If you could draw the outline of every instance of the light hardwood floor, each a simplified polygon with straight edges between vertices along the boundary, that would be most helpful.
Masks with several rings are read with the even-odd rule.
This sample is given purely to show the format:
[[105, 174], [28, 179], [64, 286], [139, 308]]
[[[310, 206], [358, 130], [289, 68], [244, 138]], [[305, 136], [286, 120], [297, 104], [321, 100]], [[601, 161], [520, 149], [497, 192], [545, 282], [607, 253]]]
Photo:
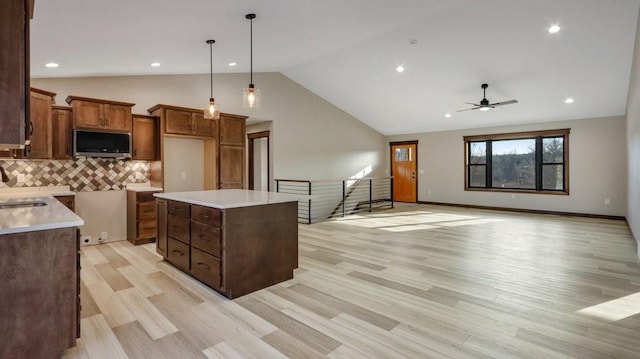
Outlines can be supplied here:
[[82, 337], [76, 347], [64, 353], [66, 358], [468, 358], [640, 358], [640, 264], [627, 224], [621, 221], [475, 210], [441, 206], [403, 205], [397, 209], [300, 227], [300, 265], [293, 280], [230, 301], [169, 265], [154, 253], [154, 244], [134, 247], [126, 241], [82, 248]]

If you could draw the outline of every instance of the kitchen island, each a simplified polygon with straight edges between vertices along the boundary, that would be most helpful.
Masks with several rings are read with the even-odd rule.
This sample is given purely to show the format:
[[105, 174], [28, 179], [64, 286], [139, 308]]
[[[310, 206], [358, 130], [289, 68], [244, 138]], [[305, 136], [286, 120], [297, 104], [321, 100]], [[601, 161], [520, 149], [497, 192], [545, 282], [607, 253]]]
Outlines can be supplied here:
[[52, 196], [8, 198], [4, 196], [0, 201], [0, 275], [2, 282], [0, 295], [0, 358], [48, 358], [59, 357], [65, 349], [75, 346], [76, 340], [79, 335], [79, 248], [77, 227], [85, 224], [83, 220]]
[[225, 190], [161, 193], [154, 194], [158, 199], [158, 229], [157, 252], [173, 265], [231, 299], [244, 295], [293, 278], [293, 270], [298, 267], [298, 250], [297, 197], [279, 193], [232, 189]]

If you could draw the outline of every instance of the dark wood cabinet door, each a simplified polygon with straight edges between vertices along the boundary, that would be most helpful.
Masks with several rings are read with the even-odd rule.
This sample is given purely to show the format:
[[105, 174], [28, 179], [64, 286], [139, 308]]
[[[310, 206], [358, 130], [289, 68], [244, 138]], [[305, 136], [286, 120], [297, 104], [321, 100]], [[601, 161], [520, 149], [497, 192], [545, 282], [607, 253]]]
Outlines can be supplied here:
[[214, 137], [214, 128], [215, 120], [205, 119], [203, 113], [192, 113], [192, 119], [194, 127], [194, 135], [206, 137]]
[[133, 150], [132, 157], [135, 160], [146, 160], [151, 161], [155, 160], [157, 151], [156, 148], [156, 134], [155, 119], [151, 117], [134, 115], [133, 118], [132, 146]]
[[77, 101], [73, 107], [73, 118], [74, 128], [103, 129], [104, 125], [104, 122], [102, 114], [102, 104], [93, 102], [83, 101]]
[[7, 145], [23, 145], [25, 140], [29, 97], [29, 60], [28, 56], [29, 50], [29, 42], [28, 31], [29, 27], [28, 6], [28, 0], [1, 0], [0, 5], [0, 69], [0, 127], [0, 144]]
[[30, 98], [30, 143], [27, 158], [38, 159], [51, 159], [53, 154], [52, 137], [52, 111], [53, 97], [55, 94], [39, 90], [32, 90]]
[[157, 220], [157, 233], [156, 248], [156, 252], [166, 258], [167, 256], [167, 244], [168, 240], [167, 225], [167, 201], [159, 199], [157, 201], [157, 211], [158, 215]]
[[221, 145], [219, 149], [220, 158], [219, 175], [219, 184], [220, 188], [237, 188], [241, 189], [244, 188], [244, 146], [233, 146]]
[[192, 135], [192, 116], [190, 112], [171, 109], [166, 109], [165, 116], [166, 114], [165, 123], [165, 132], [171, 134], [175, 134]]
[[208, 285], [214, 288], [220, 288], [220, 262], [218, 258], [194, 248], [191, 248], [191, 274], [196, 278]]
[[245, 118], [237, 118], [221, 115], [220, 120], [220, 145], [240, 145], [244, 146], [245, 140]]
[[189, 219], [169, 214], [168, 217], [168, 236], [175, 239], [180, 241], [188, 245], [190, 242], [190, 223]]
[[54, 107], [52, 118], [52, 157], [55, 159], [72, 159], [72, 123], [71, 108]]
[[110, 104], [103, 104], [103, 111], [104, 123], [103, 127], [109, 130], [127, 132], [131, 132], [132, 128], [132, 120], [131, 107], [127, 106], [118, 105]]

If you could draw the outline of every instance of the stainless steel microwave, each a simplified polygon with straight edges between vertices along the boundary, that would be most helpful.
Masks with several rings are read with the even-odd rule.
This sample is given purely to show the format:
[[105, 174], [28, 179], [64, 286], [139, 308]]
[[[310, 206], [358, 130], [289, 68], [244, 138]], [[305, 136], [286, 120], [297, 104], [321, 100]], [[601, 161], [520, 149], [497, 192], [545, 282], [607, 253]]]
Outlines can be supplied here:
[[131, 135], [128, 133], [121, 133], [105, 132], [85, 130], [74, 130], [73, 141], [73, 153], [74, 157], [80, 156], [91, 157], [104, 157], [127, 158], [131, 158]]

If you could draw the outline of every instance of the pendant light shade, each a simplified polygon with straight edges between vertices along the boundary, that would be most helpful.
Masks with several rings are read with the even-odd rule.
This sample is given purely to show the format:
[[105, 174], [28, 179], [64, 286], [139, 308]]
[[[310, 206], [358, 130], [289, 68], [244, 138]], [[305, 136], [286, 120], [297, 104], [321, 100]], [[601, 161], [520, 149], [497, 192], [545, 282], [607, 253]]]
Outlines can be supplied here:
[[251, 109], [258, 109], [260, 106], [260, 99], [261, 97], [259, 89], [255, 88], [252, 77], [253, 67], [252, 63], [253, 57], [252, 32], [253, 34], [252, 26], [252, 22], [256, 17], [256, 15], [252, 13], [253, 14], [247, 14], [245, 17], [250, 20], [250, 82], [248, 88], [243, 89], [243, 107]]
[[220, 113], [217, 105], [213, 97], [213, 70], [212, 47], [216, 40], [207, 40], [206, 42], [210, 47], [210, 96], [208, 104], [204, 110], [204, 119], [219, 119]]

